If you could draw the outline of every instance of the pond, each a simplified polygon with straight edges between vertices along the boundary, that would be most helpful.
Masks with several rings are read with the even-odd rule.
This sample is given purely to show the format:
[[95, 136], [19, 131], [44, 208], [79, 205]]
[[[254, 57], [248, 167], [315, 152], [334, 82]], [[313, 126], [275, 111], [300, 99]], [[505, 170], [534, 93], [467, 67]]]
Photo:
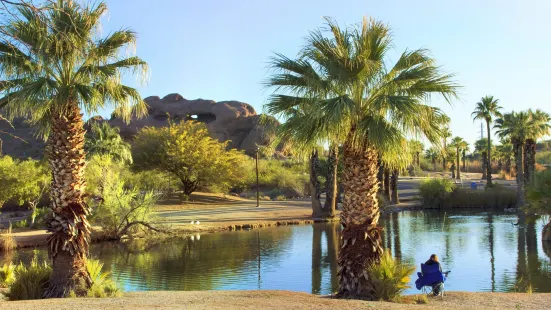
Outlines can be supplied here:
[[[187, 239], [181, 239], [154, 245], [147, 245], [142, 242], [94, 244], [91, 248], [91, 255], [101, 260], [114, 277], [126, 291], [165, 290], [283, 290], [300, 291], [318, 294], [329, 294], [337, 288], [336, 270], [339, 224], [316, 224], [311, 226], [287, 226], [244, 231], [197, 235]], [[450, 212], [437, 212], [409, 211], [387, 215], [381, 218], [380, 225], [385, 227], [384, 246], [400, 259], [418, 266], [433, 253], [439, 254], [444, 270], [452, 270], [446, 285], [447, 290], [466, 291], [512, 291], [520, 278], [531, 283], [535, 292], [551, 292], [550, 246], [541, 242], [542, 219], [525, 225], [512, 225], [519, 220], [515, 214], [461, 210]], [[46, 258], [46, 249], [17, 251], [10, 259], [14, 261], [27, 261], [36, 254], [41, 260]], [[413, 286], [407, 293], [418, 293]]]

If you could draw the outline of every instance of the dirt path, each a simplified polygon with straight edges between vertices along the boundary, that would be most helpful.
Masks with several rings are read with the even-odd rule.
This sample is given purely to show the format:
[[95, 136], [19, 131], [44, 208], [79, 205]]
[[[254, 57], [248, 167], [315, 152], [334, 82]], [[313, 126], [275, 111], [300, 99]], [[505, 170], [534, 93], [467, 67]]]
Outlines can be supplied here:
[[429, 299], [429, 304], [419, 305], [402, 304], [385, 302], [374, 302], [351, 300], [337, 300], [304, 293], [299, 293], [284, 291], [212, 291], [190, 292], [172, 291], [174, 292], [153, 292], [125, 293], [123, 297], [117, 298], [91, 299], [57, 299], [26, 301], [0, 302], [0, 308], [5, 309], [53, 309], [57, 310], [66, 309], [165, 309], [279, 309], [336, 309], [344, 310], [351, 309], [548, 309], [551, 302], [551, 294], [490, 293], [475, 293], [453, 292], [449, 293], [443, 298], [437, 297]]

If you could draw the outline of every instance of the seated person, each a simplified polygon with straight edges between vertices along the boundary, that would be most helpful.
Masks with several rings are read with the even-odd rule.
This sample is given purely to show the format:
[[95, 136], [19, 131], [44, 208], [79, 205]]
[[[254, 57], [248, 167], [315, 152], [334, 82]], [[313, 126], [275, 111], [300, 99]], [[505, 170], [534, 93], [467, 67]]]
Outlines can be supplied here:
[[[440, 272], [442, 272], [442, 268], [439, 262], [438, 257], [436, 254], [432, 254], [429, 259], [425, 263], [425, 265], [438, 265]], [[432, 286], [434, 295], [436, 296], [439, 295], [440, 292], [442, 287], [442, 282], [437, 282], [439, 283], [434, 283]]]

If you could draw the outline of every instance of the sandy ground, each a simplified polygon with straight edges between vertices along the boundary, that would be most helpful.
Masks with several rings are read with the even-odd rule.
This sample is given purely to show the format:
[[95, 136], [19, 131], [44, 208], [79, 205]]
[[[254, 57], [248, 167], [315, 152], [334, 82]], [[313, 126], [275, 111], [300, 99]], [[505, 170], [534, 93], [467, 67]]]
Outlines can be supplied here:
[[428, 304], [420, 305], [362, 301], [354, 300], [340, 300], [303, 293], [283, 291], [223, 291], [175, 292], [153, 292], [125, 293], [123, 297], [117, 298], [91, 299], [57, 299], [26, 301], [0, 301], [0, 309], [60, 309], [173, 309], [262, 309], [307, 309], [459, 309], [548, 309], [551, 302], [551, 294], [490, 293], [475, 293], [453, 292], [449, 293], [444, 297], [430, 297]]

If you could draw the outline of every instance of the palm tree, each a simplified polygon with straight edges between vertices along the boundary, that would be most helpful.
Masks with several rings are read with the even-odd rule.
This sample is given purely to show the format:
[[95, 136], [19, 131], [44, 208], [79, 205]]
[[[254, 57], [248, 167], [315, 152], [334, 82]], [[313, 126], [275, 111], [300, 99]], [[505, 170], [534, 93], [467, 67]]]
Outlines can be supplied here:
[[123, 140], [120, 135], [120, 128], [111, 126], [106, 122], [101, 122], [93, 121], [91, 125], [91, 129], [86, 137], [85, 144], [85, 148], [88, 156], [99, 154], [103, 154], [111, 156], [113, 159], [132, 164], [132, 158], [130, 144]]
[[434, 143], [438, 136], [439, 129], [435, 121], [442, 112], [423, 103], [430, 93], [441, 93], [448, 101], [456, 96], [456, 85], [450, 81], [452, 76], [443, 74], [424, 50], [405, 51], [392, 67], [388, 68], [384, 58], [391, 45], [390, 29], [379, 21], [365, 19], [359, 27], [342, 29], [334, 22], [328, 19], [329, 38], [320, 29], [311, 33], [297, 60], [292, 60], [278, 53], [272, 61], [276, 64], [277, 72], [268, 83], [275, 91], [266, 107], [267, 112], [276, 115], [285, 115], [285, 111], [309, 106], [308, 111], [300, 122], [293, 122], [298, 140], [309, 141], [322, 137], [343, 136], [343, 182], [344, 197], [341, 216], [342, 232], [339, 257], [339, 296], [374, 298], [371, 280], [364, 276], [366, 266], [378, 262], [382, 254], [380, 234], [377, 227], [379, 212], [376, 196], [378, 189], [378, 154], [398, 145], [407, 135], [421, 133]]
[[439, 156], [440, 156], [440, 152], [434, 147], [431, 147], [425, 151], [425, 157], [428, 159], [430, 159], [433, 165], [433, 171], [436, 171], [436, 162]]
[[453, 138], [451, 143], [450, 146], [456, 149], [455, 150], [455, 151], [457, 163], [456, 169], [457, 168], [456, 178], [459, 179], [461, 178], [460, 173], [461, 175], [460, 162], [460, 156], [461, 152], [465, 147], [466, 142], [460, 137], [457, 137]]
[[505, 140], [501, 142], [501, 144], [497, 146], [497, 152], [503, 164], [503, 169], [505, 173], [510, 175], [512, 173], [511, 168], [511, 160], [514, 156], [513, 151], [513, 147], [511, 143]]
[[463, 167], [463, 171], [466, 172], [466, 153], [469, 149], [469, 143], [465, 141], [463, 141], [462, 145], [461, 143], [462, 155]]
[[537, 109], [536, 111], [528, 110], [528, 115], [529, 113], [531, 121], [530, 124], [530, 132], [526, 140], [526, 143], [524, 149], [524, 159], [525, 157], [524, 166], [524, 180], [526, 185], [531, 184], [533, 180], [535, 172], [536, 154], [536, 145], [537, 139], [549, 134], [551, 127], [550, 123], [551, 117], [546, 113], [541, 110]]
[[96, 37], [100, 19], [107, 9], [105, 3], [99, 2], [93, 6], [83, 7], [75, 1], [59, 1], [51, 3], [39, 13], [25, 7], [18, 8], [19, 12], [3, 31], [8, 33], [0, 39], [0, 71], [3, 76], [2, 88], [3, 96], [0, 100], [0, 106], [9, 118], [26, 117], [35, 125], [47, 140], [47, 154], [52, 173], [52, 179], [50, 196], [52, 215], [47, 221], [47, 230], [52, 233], [47, 241], [49, 254], [53, 261], [53, 271], [44, 297], [63, 297], [72, 292], [83, 296], [92, 283], [85, 266], [90, 236], [90, 226], [86, 218], [90, 210], [84, 201], [85, 183], [84, 179], [85, 157], [84, 147], [85, 135], [81, 111], [91, 114], [108, 105], [114, 106], [116, 115], [128, 119], [134, 106], [139, 114], [145, 113], [147, 107], [136, 89], [121, 84], [122, 73], [128, 70], [135, 73], [146, 71], [148, 65], [138, 57], [122, 58], [122, 49], [135, 43], [136, 34], [129, 30], [115, 31], [102, 40]]
[[417, 167], [420, 167], [420, 155], [423, 151], [424, 147], [422, 143], [419, 141], [415, 140], [411, 140], [410, 142], [409, 140], [410, 146], [409, 146], [414, 155], [413, 162], [414, 160], [413, 164]]
[[478, 154], [481, 158], [482, 175], [482, 179], [487, 179], [487, 143], [487, 138], [481, 138], [475, 142], [475, 154]]
[[442, 140], [441, 156], [442, 158], [442, 171], [445, 172], [447, 167], [447, 165], [448, 159], [447, 161], [448, 154], [446, 153], [448, 149], [447, 145], [448, 139], [452, 137], [452, 134], [450, 129], [449, 128], [449, 123], [450, 119], [446, 116], [441, 124], [442, 127], [443, 125], [440, 136]]
[[524, 183], [523, 160], [523, 153], [524, 147], [527, 137], [530, 133], [530, 115], [526, 112], [514, 112], [503, 114], [501, 118], [497, 119], [494, 127], [498, 129], [497, 134], [502, 138], [509, 139], [513, 145], [513, 149], [515, 156], [516, 167], [517, 195], [517, 207], [522, 207], [525, 203]]
[[474, 120], [480, 119], [485, 121], [487, 126], [487, 149], [486, 170], [487, 184], [491, 186], [492, 184], [492, 177], [491, 170], [492, 172], [491, 157], [491, 137], [490, 124], [493, 122], [494, 118], [501, 117], [501, 113], [498, 111], [503, 108], [498, 105], [498, 99], [494, 99], [493, 96], [485, 96], [476, 104], [476, 108], [472, 114]]

